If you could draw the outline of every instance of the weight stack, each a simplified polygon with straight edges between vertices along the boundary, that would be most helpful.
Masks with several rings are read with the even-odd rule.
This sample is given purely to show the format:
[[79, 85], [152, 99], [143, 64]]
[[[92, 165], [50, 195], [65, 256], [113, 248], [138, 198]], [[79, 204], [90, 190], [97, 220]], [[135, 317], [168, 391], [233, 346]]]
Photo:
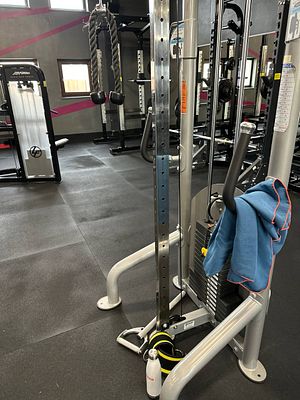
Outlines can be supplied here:
[[201, 223], [197, 222], [196, 226], [195, 239], [194, 270], [190, 269], [190, 278], [189, 283], [191, 287], [197, 295], [199, 299], [208, 307], [215, 317], [217, 321], [221, 322], [237, 307], [240, 305], [243, 300], [238, 293], [239, 289], [238, 285], [233, 284], [227, 281], [227, 277], [230, 266], [230, 258], [225, 264], [221, 272], [209, 278], [205, 275], [203, 266], [204, 258], [201, 251], [203, 247], [207, 248], [211, 233], [210, 230], [203, 226]]

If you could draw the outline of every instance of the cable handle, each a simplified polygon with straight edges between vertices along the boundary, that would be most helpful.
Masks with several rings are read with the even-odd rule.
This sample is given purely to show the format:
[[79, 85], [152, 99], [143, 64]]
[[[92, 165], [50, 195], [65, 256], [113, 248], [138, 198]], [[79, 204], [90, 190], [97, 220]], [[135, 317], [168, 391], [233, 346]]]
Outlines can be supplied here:
[[226, 178], [223, 193], [223, 201], [226, 207], [233, 212], [235, 212], [236, 208], [234, 197], [235, 190], [241, 170], [242, 165], [245, 159], [251, 137], [256, 129], [256, 125], [252, 123], [247, 122], [243, 122], [240, 126], [240, 136], [229, 167]]

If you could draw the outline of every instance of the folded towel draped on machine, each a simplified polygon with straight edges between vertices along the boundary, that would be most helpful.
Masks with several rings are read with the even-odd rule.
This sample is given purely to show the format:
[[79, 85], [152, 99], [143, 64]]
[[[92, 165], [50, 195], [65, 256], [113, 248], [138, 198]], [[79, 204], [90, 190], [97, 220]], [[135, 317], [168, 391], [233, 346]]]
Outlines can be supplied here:
[[250, 290], [258, 292], [263, 290], [268, 286], [270, 274], [272, 269], [274, 256], [278, 254], [285, 242], [290, 224], [291, 218], [291, 204], [287, 189], [280, 180], [273, 178], [260, 183], [248, 190], [242, 195], [235, 198], [236, 208], [235, 214], [226, 208], [212, 234], [204, 263], [204, 269], [207, 276], [212, 276], [220, 272], [228, 259], [231, 255], [231, 266], [228, 276], [228, 280], [234, 283], [241, 284]]

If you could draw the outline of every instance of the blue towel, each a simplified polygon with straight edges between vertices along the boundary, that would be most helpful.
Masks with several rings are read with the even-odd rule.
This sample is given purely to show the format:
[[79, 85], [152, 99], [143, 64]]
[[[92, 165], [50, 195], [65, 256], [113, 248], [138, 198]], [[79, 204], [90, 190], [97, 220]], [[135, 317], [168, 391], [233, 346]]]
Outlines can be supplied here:
[[232, 213], [229, 209], [225, 209], [212, 235], [204, 262], [204, 269], [207, 276], [212, 276], [221, 271], [227, 259], [231, 254], [231, 267], [227, 279], [234, 283], [241, 284], [250, 290], [258, 292], [263, 290], [268, 286], [270, 273], [273, 265], [273, 258], [282, 248], [286, 239], [291, 219], [291, 205], [287, 189], [279, 179], [269, 179], [247, 190], [243, 195], [235, 198], [236, 208], [236, 213]]

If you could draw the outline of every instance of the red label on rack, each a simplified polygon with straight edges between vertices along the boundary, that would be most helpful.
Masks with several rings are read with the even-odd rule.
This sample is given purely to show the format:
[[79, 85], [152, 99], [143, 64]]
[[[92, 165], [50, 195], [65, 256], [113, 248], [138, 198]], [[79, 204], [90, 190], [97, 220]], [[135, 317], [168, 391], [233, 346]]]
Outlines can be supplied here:
[[185, 80], [182, 81], [181, 94], [181, 113], [185, 114], [187, 111], [187, 85]]

